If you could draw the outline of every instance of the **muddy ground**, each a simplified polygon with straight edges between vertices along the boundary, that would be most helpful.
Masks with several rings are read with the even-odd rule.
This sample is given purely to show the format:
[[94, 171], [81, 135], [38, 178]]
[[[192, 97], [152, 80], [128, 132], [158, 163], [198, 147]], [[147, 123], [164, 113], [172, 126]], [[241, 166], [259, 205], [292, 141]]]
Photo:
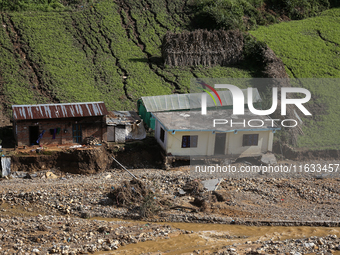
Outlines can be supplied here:
[[[142, 189], [129, 183], [133, 178], [125, 170], [111, 169], [105, 172], [88, 175], [72, 174], [50, 169], [0, 181], [1, 214], [0, 223], [0, 244], [3, 254], [17, 253], [22, 254], [35, 252], [39, 249], [40, 254], [54, 253], [59, 254], [77, 254], [94, 251], [116, 249], [125, 244], [160, 238], [169, 238], [167, 234], [179, 235], [187, 232], [168, 227], [151, 224], [151, 222], [191, 222], [260, 225], [266, 224], [279, 225], [307, 225], [338, 226], [340, 217], [340, 196], [339, 179], [316, 178], [292, 179], [259, 178], [253, 179], [236, 179], [226, 178], [221, 184], [218, 191], [206, 192], [191, 175], [188, 167], [180, 167], [169, 171], [158, 169], [129, 169], [140, 181]], [[148, 222], [147, 227], [132, 223], [111, 223], [88, 220], [93, 217], [106, 218], [136, 219]], [[118, 194], [126, 194], [124, 190], [129, 191], [123, 204]], [[256, 243], [265, 247], [259, 252], [267, 253], [268, 244]], [[332, 249], [338, 247], [337, 238], [333, 238]], [[181, 189], [187, 190], [185, 195], [178, 194]], [[226, 253], [218, 254], [230, 254], [230, 247], [226, 247]], [[144, 214], [145, 208], [150, 209], [148, 214]], [[122, 226], [125, 231], [117, 232]], [[143, 194], [141, 190], [148, 191]]]
[[[210, 192], [193, 189], [182, 196], [178, 192], [189, 183], [199, 181], [192, 178], [186, 167], [181, 167], [180, 170], [169, 171], [153, 169], [130, 169], [130, 172], [136, 176], [152, 194], [157, 209], [154, 217], [147, 219], [154, 221], [218, 222], [235, 223], [247, 221], [293, 221], [338, 222], [340, 218], [340, 196], [339, 179], [276, 179], [272, 178], [264, 179], [225, 179], [220, 185], [219, 190]], [[111, 217], [140, 219], [140, 207], [146, 194], [138, 194], [133, 187], [131, 192], [137, 196], [136, 200], [128, 200], [124, 203], [109, 194], [121, 187], [124, 181], [128, 182], [133, 179], [128, 173], [122, 170], [114, 169], [109, 171], [92, 175], [79, 175], [54, 171], [53, 176], [46, 177], [47, 171], [41, 171], [26, 177], [1, 180], [1, 198], [3, 202], [21, 206], [27, 210], [38, 211], [45, 214], [68, 215], [84, 217]]]

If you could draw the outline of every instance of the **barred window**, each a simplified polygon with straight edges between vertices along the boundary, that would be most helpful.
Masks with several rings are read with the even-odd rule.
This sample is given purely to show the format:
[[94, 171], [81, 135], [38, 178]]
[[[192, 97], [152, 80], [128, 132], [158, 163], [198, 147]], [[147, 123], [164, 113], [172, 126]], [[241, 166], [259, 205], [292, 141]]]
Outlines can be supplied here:
[[246, 134], [248, 135], [243, 135], [243, 146], [257, 146], [258, 144], [258, 139], [259, 135], [257, 134]]

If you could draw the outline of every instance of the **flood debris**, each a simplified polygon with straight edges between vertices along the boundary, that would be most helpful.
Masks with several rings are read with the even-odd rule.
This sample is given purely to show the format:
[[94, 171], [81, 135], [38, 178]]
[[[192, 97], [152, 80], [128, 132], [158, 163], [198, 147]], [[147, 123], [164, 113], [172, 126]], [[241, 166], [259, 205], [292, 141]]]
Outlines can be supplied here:
[[2, 171], [1, 173], [2, 177], [9, 176], [11, 173], [11, 158], [9, 157], [1, 157], [1, 167]]
[[153, 193], [150, 189], [149, 190], [143, 182], [137, 179], [133, 179], [130, 181], [125, 181], [118, 187], [113, 189], [108, 195], [109, 198], [112, 199], [115, 204], [120, 207], [129, 207], [133, 206], [137, 203], [138, 204], [147, 196], [150, 194], [154, 194]]
[[189, 194], [196, 195], [194, 194], [198, 194], [204, 191], [204, 187], [202, 183], [198, 180], [194, 180], [186, 183], [182, 188], [182, 190]]
[[138, 213], [140, 218], [149, 218], [155, 215], [164, 208], [168, 208], [172, 203], [167, 204], [163, 199], [163, 201], [159, 201], [155, 192], [151, 189], [147, 187], [145, 183], [137, 179], [133, 179], [130, 181], [124, 181], [121, 186], [116, 188], [112, 187], [112, 191], [107, 195], [112, 201], [112, 203], [119, 207], [124, 207], [133, 212], [133, 211]]
[[220, 184], [223, 180], [223, 178], [220, 178], [216, 179], [211, 179], [205, 180], [201, 182], [205, 189], [205, 190], [209, 191], [213, 191], [217, 190]]
[[88, 136], [90, 137], [86, 137], [83, 141], [83, 144], [88, 145], [97, 145], [101, 144], [101, 141], [97, 138], [93, 136]]
[[200, 196], [196, 196], [193, 202], [194, 205], [200, 208], [200, 211], [205, 212], [209, 212], [211, 207], [211, 204], [217, 202], [217, 198], [210, 192], [208, 192]]

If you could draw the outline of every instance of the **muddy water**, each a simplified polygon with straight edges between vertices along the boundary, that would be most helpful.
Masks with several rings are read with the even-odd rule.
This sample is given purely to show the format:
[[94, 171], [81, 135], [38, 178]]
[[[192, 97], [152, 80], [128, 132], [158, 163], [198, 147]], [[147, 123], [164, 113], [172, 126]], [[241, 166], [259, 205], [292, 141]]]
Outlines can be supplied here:
[[25, 207], [21, 206], [12, 206], [8, 203], [4, 203], [0, 204], [0, 215], [4, 215], [15, 216], [25, 217], [36, 216], [40, 214], [43, 215], [40, 211], [40, 213], [32, 210], [30, 211], [26, 210]]
[[[303, 238], [314, 236], [325, 236], [333, 234], [339, 235], [340, 231], [340, 227], [290, 227], [276, 226], [272, 227], [266, 226], [259, 227], [221, 224], [207, 224], [185, 223], [174, 223], [169, 222], [165, 223], [158, 223], [162, 225], [165, 224], [177, 228], [190, 231], [194, 231], [194, 233], [169, 237], [169, 238], [152, 241], [141, 242], [136, 244], [132, 244], [121, 247], [116, 251], [102, 252], [94, 253], [97, 254], [118, 254], [135, 255], [150, 252], [163, 252], [167, 254], [180, 254], [193, 252], [195, 250], [206, 250], [215, 251], [222, 248], [224, 246], [236, 243], [244, 243], [247, 241], [255, 241], [259, 240], [263, 241], [271, 239], [275, 240], [279, 240]], [[104, 220], [115, 221], [119, 219], [111, 219], [95, 218], [98, 220]], [[145, 222], [135, 221], [137, 223], [145, 224]], [[251, 246], [255, 247], [256, 245]]]

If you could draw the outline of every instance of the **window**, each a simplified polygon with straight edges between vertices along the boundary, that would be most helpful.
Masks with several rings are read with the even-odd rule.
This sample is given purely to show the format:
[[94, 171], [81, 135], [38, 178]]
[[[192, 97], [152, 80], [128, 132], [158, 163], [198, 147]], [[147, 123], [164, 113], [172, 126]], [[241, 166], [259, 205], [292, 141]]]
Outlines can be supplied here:
[[165, 132], [163, 128], [161, 126], [160, 131], [160, 140], [164, 143]]
[[197, 146], [198, 140], [198, 136], [196, 135], [194, 136], [182, 136], [182, 148], [198, 147]]
[[258, 136], [260, 135], [256, 134], [246, 134], [248, 135], [243, 135], [243, 146], [257, 146], [258, 144]]

